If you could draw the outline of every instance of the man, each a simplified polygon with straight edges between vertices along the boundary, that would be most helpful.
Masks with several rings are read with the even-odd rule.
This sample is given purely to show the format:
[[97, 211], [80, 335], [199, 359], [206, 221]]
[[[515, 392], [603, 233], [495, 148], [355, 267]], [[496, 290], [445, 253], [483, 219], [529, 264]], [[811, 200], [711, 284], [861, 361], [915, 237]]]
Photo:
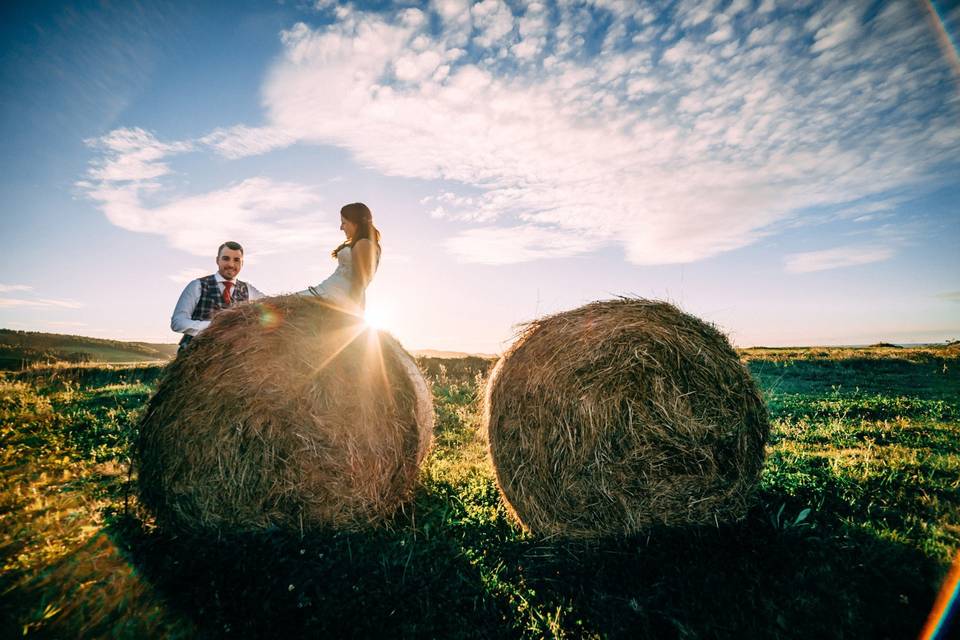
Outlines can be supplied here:
[[243, 248], [238, 242], [228, 241], [219, 246], [216, 262], [218, 267], [217, 273], [193, 280], [186, 286], [177, 303], [171, 319], [171, 330], [185, 334], [179, 343], [182, 352], [194, 337], [208, 327], [214, 314], [235, 304], [264, 297], [262, 293], [250, 284], [235, 279], [243, 266]]

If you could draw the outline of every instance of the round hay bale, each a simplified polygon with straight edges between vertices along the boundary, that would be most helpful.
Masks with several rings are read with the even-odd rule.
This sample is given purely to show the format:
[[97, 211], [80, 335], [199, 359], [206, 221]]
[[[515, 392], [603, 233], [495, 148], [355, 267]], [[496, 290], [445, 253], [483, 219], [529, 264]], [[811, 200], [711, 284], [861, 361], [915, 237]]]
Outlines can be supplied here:
[[356, 317], [342, 312], [317, 299], [286, 295], [242, 305], [220, 313], [208, 328], [169, 367], [150, 402], [140, 427], [137, 455], [140, 497], [162, 526], [197, 532], [223, 530], [246, 532], [274, 528], [297, 530], [330, 527], [351, 531], [384, 521], [411, 495], [420, 464], [431, 446], [433, 423], [432, 396], [412, 357], [390, 335], [369, 329]]
[[716, 328], [666, 303], [641, 299], [620, 299], [594, 303], [530, 323], [493, 370], [487, 387], [484, 421], [500, 491], [520, 523], [540, 535], [588, 538], [629, 535], [656, 525], [714, 524], [743, 517], [762, 465], [769, 424], [765, 406], [754, 383], [726, 338]]

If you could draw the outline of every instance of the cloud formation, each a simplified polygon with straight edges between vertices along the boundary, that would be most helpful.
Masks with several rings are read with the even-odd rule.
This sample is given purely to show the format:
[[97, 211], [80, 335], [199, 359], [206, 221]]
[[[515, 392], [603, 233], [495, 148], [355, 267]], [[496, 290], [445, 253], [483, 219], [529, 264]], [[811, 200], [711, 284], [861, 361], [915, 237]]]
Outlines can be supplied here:
[[869, 245], [847, 245], [825, 250], [792, 254], [785, 256], [785, 263], [786, 271], [790, 273], [806, 273], [860, 265], [883, 261], [893, 256], [895, 252], [889, 247]]
[[9, 285], [0, 283], [0, 293], [5, 293], [23, 291], [31, 291], [33, 287], [26, 285], [19, 284]]
[[4, 284], [0, 283], [0, 293], [20, 293], [25, 294], [29, 297], [0, 297], [0, 308], [58, 308], [75, 309], [83, 307], [83, 304], [75, 300], [69, 299], [64, 299], [42, 298], [38, 297], [32, 286], [21, 284]]
[[170, 198], [164, 191], [161, 179], [172, 174], [167, 159], [174, 155], [195, 150], [198, 145], [210, 144], [226, 153], [243, 147], [242, 138], [221, 144], [218, 131], [198, 141], [164, 143], [142, 128], [116, 130], [101, 139], [88, 141], [103, 154], [92, 162], [86, 178], [78, 183], [112, 223], [130, 231], [162, 235], [175, 247], [196, 255], [212, 255], [218, 245], [227, 239], [242, 238], [259, 255], [311, 244], [319, 239], [334, 242], [327, 220], [312, 213], [322, 199], [315, 187], [261, 177], [251, 177], [209, 192]]
[[65, 300], [41, 298], [32, 298], [28, 299], [20, 298], [0, 298], [0, 308], [10, 308], [14, 307], [23, 308], [48, 308], [52, 307], [74, 309], [83, 308], [83, 304], [74, 300]]
[[[337, 20], [316, 29], [300, 22], [282, 33], [283, 53], [263, 82], [266, 125], [224, 127], [194, 141], [163, 143], [139, 130], [121, 130], [99, 141], [105, 157], [94, 163], [84, 186], [115, 224], [134, 230], [162, 233], [176, 246], [198, 253], [218, 214], [241, 210], [237, 230], [266, 237], [278, 249], [305, 231], [284, 238], [273, 212], [291, 216], [317, 202], [315, 192], [304, 186], [252, 177], [220, 190], [149, 207], [143, 203], [170, 170], [163, 158], [202, 147], [231, 159], [276, 150], [297, 142], [345, 147], [362, 163], [387, 175], [458, 182], [477, 196], [440, 193], [424, 214], [449, 218], [464, 226], [445, 246], [463, 260], [493, 264], [572, 255], [618, 244], [636, 265], [691, 262], [749, 245], [807, 208], [852, 203], [908, 185], [937, 179], [960, 148], [957, 98], [949, 91], [950, 71], [931, 37], [921, 9], [909, 3], [888, 3], [874, 13], [867, 3], [829, 2], [821, 6], [733, 3], [681, 0], [658, 10], [628, 2], [558, 3], [437, 0], [424, 10], [409, 8], [377, 12], [320, 3]], [[801, 271], [886, 259], [891, 249], [861, 248], [843, 257], [831, 250], [791, 256], [787, 269]], [[868, 223], [879, 210], [860, 213], [861, 222]]]

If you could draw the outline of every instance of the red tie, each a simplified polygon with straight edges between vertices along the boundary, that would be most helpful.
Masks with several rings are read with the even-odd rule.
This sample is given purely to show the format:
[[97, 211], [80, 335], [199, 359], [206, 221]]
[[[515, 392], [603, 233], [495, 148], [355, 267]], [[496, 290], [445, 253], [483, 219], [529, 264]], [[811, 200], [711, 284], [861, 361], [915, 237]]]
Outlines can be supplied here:
[[224, 289], [222, 298], [224, 303], [228, 305], [231, 304], [231, 290], [234, 284], [233, 282], [227, 281], [223, 281]]

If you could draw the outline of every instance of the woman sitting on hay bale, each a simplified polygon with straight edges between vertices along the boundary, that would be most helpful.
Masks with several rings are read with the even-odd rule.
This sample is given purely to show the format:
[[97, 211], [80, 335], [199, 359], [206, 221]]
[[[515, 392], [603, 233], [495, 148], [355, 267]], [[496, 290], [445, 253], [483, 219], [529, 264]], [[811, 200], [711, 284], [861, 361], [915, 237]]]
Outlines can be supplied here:
[[379, 230], [374, 226], [370, 209], [364, 204], [359, 202], [346, 205], [341, 209], [341, 229], [347, 238], [332, 252], [332, 256], [338, 260], [338, 265], [333, 274], [321, 283], [300, 292], [299, 295], [322, 297], [328, 302], [341, 307], [348, 311], [362, 311], [365, 306], [365, 291], [376, 271], [380, 258], [381, 251]]

